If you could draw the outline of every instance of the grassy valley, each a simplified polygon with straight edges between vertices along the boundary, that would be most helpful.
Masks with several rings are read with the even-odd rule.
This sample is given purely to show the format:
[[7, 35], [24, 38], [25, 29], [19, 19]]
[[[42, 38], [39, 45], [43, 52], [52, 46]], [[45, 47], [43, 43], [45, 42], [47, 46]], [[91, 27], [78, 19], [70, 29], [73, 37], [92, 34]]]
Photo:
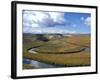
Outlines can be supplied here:
[[[65, 35], [61, 34], [29, 34], [25, 33], [24, 35], [23, 33], [23, 58], [26, 59], [33, 60], [45, 63], [47, 64], [56, 65], [63, 67], [67, 67], [84, 66], [90, 66], [91, 64], [90, 57], [91, 59], [90, 54], [91, 56], [90, 51], [90, 50], [88, 51], [84, 49], [88, 48], [91, 49], [90, 46], [90, 35], [88, 34], [75, 34], [77, 35], [71, 34], [63, 34]], [[29, 69], [36, 68], [34, 64], [32, 67], [31, 63], [30, 65], [23, 64], [23, 69], [27, 69], [27, 68]], [[36, 54], [32, 53], [31, 54], [28, 50], [32, 49], [30, 48], [34, 48], [35, 53], [36, 51]], [[37, 47], [35, 48], [33, 47]]]

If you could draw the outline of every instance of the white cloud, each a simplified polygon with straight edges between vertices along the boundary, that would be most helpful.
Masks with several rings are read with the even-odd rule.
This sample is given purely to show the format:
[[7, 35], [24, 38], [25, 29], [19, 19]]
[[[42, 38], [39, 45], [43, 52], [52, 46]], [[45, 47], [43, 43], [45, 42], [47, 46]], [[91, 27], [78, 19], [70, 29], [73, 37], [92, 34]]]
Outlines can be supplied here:
[[[53, 27], [32, 27], [28, 28], [30, 27], [25, 27], [24, 30], [24, 32], [29, 33], [39, 34], [39, 33], [43, 34], [41, 33], [58, 33], [62, 34], [71, 33], [73, 34], [77, 32], [75, 30], [71, 30], [63, 29], [55, 27], [51, 28]], [[62, 27], [63, 27], [63, 26], [62, 25]]]
[[27, 24], [33, 27], [45, 27], [43, 26], [48, 27], [54, 27], [56, 25], [60, 25], [58, 24], [63, 25], [64, 24], [66, 20], [64, 18], [64, 13], [50, 12], [46, 12], [40, 11], [42, 12], [36, 11], [24, 11], [23, 14], [23, 23], [25, 27], [26, 25], [24, 24]]
[[49, 14], [54, 21], [54, 22], [61, 23], [66, 22], [65, 18], [64, 17], [64, 13], [53, 12], [49, 12]]
[[81, 22], [82, 20], [85, 25], [90, 27], [91, 25], [91, 17], [86, 17], [88, 18], [82, 17], [81, 18]]
[[78, 32], [75, 31], [71, 31], [68, 33], [74, 34]]
[[81, 19], [83, 22], [85, 18], [82, 16]]
[[[61, 28], [63, 27], [67, 27], [66, 24], [66, 20], [64, 16], [64, 13], [52, 12], [46, 12], [40, 11], [42, 12], [38, 11], [24, 11], [23, 14], [23, 32], [28, 33], [77, 33], [74, 31], [70, 31], [65, 29], [65, 30]], [[74, 23], [73, 27], [77, 27], [76, 26]]]
[[88, 26], [91, 26], [91, 17], [88, 17], [86, 18], [84, 23]]

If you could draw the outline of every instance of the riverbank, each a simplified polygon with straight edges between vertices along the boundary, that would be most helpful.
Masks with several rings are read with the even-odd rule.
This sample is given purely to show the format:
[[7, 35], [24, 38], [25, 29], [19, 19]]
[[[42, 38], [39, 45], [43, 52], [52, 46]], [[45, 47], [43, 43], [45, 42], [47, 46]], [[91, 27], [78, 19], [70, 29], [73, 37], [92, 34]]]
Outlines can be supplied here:
[[46, 42], [38, 41], [30, 41], [32, 40], [28, 37], [29, 40], [24, 40], [28, 42], [24, 42], [23, 51], [23, 58], [28, 59], [30, 60], [33, 67], [35, 66], [36, 70], [38, 68], [56, 68], [60, 66], [61, 67], [76, 67], [89, 66], [91, 65], [91, 61], [90, 46], [90, 39], [89, 41], [90, 37], [88, 36], [74, 36], [70, 37], [66, 37], [58, 39], [52, 39]]

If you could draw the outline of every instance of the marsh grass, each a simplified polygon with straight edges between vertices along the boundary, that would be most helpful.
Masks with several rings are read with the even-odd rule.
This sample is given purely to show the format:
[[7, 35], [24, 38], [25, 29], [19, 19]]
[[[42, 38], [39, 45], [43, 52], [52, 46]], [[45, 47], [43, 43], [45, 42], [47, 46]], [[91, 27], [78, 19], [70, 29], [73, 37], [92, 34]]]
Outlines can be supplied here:
[[23, 69], [34, 69], [36, 67], [34, 67], [30, 64], [23, 64]]
[[[87, 47], [91, 48], [90, 47], [90, 36], [80, 36], [82, 35], [78, 36], [65, 37], [58, 39], [54, 38], [56, 39], [50, 39], [48, 42], [36, 41], [31, 40], [35, 37], [34, 36], [30, 37], [32, 36], [25, 37], [24, 35], [23, 42], [23, 58], [29, 59], [31, 60], [35, 60], [41, 62], [43, 62], [49, 64], [58, 65], [64, 67], [71, 67], [76, 66], [74, 67], [78, 66], [76, 67], [81, 66], [90, 66], [91, 64], [91, 59], [90, 55], [91, 56], [90, 52], [88, 52], [81, 49], [83, 49]], [[35, 46], [42, 46], [35, 49], [35, 51], [39, 54], [33, 54], [28, 52], [27, 49], [32, 48], [30, 47], [34, 47]], [[27, 69], [27, 65], [23, 65], [25, 69]]]
[[77, 65], [78, 66], [83, 65], [81, 66], [90, 65], [90, 54], [86, 52], [78, 52], [80, 53], [68, 54], [38, 54], [24, 53], [24, 56], [22, 57], [32, 60], [34, 60], [47, 63], [56, 65], [69, 66], [76, 66]]

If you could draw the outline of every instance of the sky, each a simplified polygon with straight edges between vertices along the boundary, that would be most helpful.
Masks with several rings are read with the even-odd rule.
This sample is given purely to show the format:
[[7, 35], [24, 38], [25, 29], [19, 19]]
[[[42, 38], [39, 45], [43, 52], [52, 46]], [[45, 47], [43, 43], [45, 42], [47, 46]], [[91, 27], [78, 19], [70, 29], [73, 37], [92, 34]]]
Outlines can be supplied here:
[[22, 19], [23, 17], [23, 33], [30, 33], [37, 34], [52, 33], [57, 33], [64, 34], [68, 33], [75, 34], [81, 33], [79, 34], [87, 34], [91, 32], [91, 15], [90, 13], [86, 13], [70, 12], [53, 12], [47, 11], [49, 12], [45, 11], [37, 11], [27, 10], [23, 10], [22, 15], [23, 13]]

